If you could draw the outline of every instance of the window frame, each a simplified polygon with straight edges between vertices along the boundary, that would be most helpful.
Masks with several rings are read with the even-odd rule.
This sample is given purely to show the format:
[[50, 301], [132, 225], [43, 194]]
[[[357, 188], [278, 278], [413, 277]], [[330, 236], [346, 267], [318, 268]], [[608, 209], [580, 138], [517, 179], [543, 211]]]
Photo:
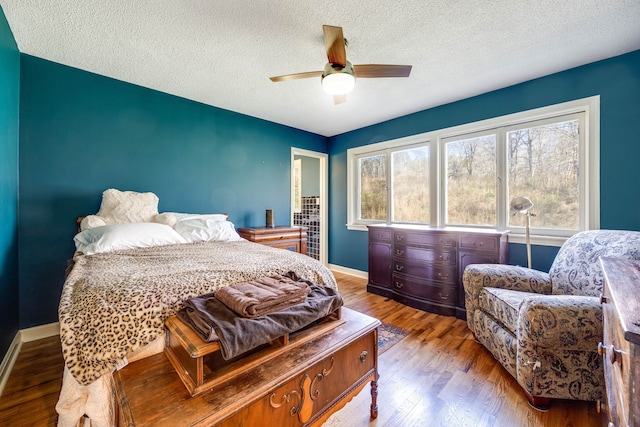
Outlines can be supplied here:
[[[367, 224], [384, 223], [391, 224], [403, 222], [392, 221], [391, 176], [390, 162], [392, 151], [408, 149], [412, 146], [429, 145], [430, 210], [428, 226], [446, 226], [446, 176], [447, 170], [446, 143], [456, 139], [464, 139], [500, 130], [497, 134], [497, 169], [496, 226], [458, 225], [454, 227], [478, 228], [506, 230], [508, 220], [507, 181], [506, 132], [523, 127], [537, 126], [542, 123], [562, 120], [563, 116], [580, 116], [579, 179], [579, 230], [531, 228], [531, 242], [538, 245], [561, 246], [568, 237], [582, 230], [600, 229], [600, 96], [598, 95], [489, 119], [353, 148], [347, 150], [347, 229], [367, 231]], [[359, 183], [358, 158], [387, 153], [388, 169], [387, 202], [388, 200], [387, 220], [359, 220]], [[511, 243], [525, 243], [524, 227], [509, 227]]]

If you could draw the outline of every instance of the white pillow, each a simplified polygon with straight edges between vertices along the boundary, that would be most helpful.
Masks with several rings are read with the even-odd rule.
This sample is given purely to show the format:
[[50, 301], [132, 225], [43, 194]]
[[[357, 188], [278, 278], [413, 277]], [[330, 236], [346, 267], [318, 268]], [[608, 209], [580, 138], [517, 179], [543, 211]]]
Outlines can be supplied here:
[[228, 221], [220, 221], [213, 218], [199, 217], [185, 219], [178, 221], [175, 226], [175, 230], [188, 242], [213, 241], [238, 241], [243, 239], [235, 232], [234, 224]]
[[167, 213], [173, 215], [176, 219], [178, 221], [189, 219], [207, 219], [213, 221], [227, 221], [228, 218], [226, 214], [201, 214], [179, 213]]
[[121, 191], [114, 189], [107, 189], [103, 193], [100, 209], [97, 215], [103, 218], [107, 224], [123, 223], [152, 222], [158, 213], [158, 206], [159, 198], [152, 192], [141, 193], [130, 191]]
[[78, 233], [74, 238], [75, 245], [77, 250], [87, 255], [98, 253], [145, 247], [187, 243], [183, 237], [170, 227], [164, 224], [152, 223], [125, 223], [123, 224], [112, 224], [89, 229]]

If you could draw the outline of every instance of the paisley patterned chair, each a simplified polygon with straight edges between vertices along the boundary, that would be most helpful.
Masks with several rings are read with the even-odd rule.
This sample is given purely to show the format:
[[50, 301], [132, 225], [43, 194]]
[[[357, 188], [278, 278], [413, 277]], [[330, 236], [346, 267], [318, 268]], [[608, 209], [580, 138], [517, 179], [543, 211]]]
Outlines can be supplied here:
[[517, 266], [489, 264], [472, 264], [467, 267], [463, 275], [468, 326], [476, 337], [520, 384], [532, 406], [543, 410], [549, 407], [552, 398], [595, 401], [603, 398], [604, 381], [601, 357], [597, 353], [597, 346], [603, 335], [602, 312], [599, 297], [602, 291], [603, 276], [599, 261], [602, 256], [629, 259], [640, 259], [640, 232], [612, 230], [583, 231], [568, 239], [560, 249], [548, 273]]

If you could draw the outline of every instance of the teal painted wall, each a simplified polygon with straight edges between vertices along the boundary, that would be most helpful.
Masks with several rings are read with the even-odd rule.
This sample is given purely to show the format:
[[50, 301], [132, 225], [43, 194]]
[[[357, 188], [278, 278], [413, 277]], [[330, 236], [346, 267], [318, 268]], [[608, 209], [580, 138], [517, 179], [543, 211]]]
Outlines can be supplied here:
[[[640, 198], [633, 196], [640, 181], [640, 169], [637, 164], [640, 157], [640, 51], [597, 62], [457, 102], [426, 110], [331, 138], [329, 143], [330, 181], [330, 206], [329, 263], [367, 271], [367, 236], [365, 232], [347, 230], [345, 226], [347, 215], [346, 177], [347, 171], [347, 149], [494, 117], [596, 95], [601, 95], [601, 152], [600, 156], [601, 192], [601, 228], [640, 230]], [[532, 251], [533, 267], [547, 272], [558, 248], [533, 246]], [[526, 265], [525, 246], [512, 244], [510, 248], [510, 264]]]
[[263, 225], [265, 209], [274, 209], [278, 224], [289, 224], [290, 204], [291, 146], [327, 153], [325, 137], [209, 106], [22, 54], [21, 69], [19, 245], [21, 328], [57, 321], [57, 309], [67, 259], [74, 253], [75, 216], [94, 213], [99, 209], [102, 191], [108, 188], [139, 191], [151, 191], [159, 195], [159, 211], [203, 212], [226, 212], [237, 227]]
[[19, 314], [18, 310], [19, 294], [17, 246], [18, 198], [18, 147], [20, 67], [20, 57], [15, 40], [3, 12], [0, 7], [0, 355], [5, 354], [19, 327]]

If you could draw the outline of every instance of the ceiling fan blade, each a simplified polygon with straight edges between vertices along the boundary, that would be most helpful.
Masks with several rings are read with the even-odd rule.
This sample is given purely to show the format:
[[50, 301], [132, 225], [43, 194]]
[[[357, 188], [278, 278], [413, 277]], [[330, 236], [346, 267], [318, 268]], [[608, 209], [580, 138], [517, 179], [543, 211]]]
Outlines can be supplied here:
[[411, 65], [395, 65], [373, 64], [367, 64], [363, 65], [353, 65], [354, 70], [357, 78], [371, 78], [394, 77], [408, 77], [411, 71], [412, 67]]
[[347, 61], [346, 56], [346, 51], [342, 28], [328, 25], [323, 25], [323, 31], [326, 50], [329, 63], [342, 66], [342, 67], [346, 66]]
[[338, 105], [346, 102], [347, 100], [347, 95], [345, 94], [343, 95], [333, 95], [334, 105]]
[[318, 77], [322, 76], [323, 71], [314, 71], [310, 72], [298, 73], [280, 76], [270, 77], [271, 82], [275, 82], [288, 81], [293, 80], [309, 78]]

